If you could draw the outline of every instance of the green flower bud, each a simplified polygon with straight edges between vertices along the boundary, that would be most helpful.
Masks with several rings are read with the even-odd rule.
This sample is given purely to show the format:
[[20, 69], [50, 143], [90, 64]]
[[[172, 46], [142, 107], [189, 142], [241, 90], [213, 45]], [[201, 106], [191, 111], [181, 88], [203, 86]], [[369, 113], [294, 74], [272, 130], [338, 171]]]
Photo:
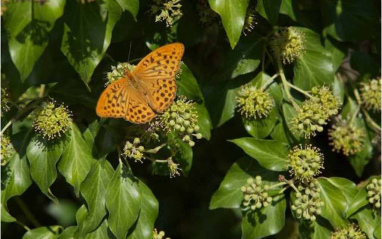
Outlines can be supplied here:
[[269, 185], [265, 185], [263, 181], [262, 180], [261, 176], [256, 176], [255, 179], [251, 178], [247, 179], [247, 186], [245, 186], [241, 187], [241, 191], [243, 192], [244, 196], [243, 206], [246, 207], [250, 206], [249, 208], [252, 210], [256, 210], [261, 208], [263, 207], [267, 207], [272, 201], [272, 197], [268, 196], [267, 190], [269, 189]]
[[364, 233], [359, 229], [357, 225], [353, 224], [349, 224], [347, 227], [341, 228], [337, 228], [332, 234], [330, 238], [331, 239], [365, 239], [367, 238], [365, 233]]
[[145, 149], [144, 147], [139, 145], [140, 141], [139, 138], [134, 138], [133, 143], [132, 143], [128, 141], [125, 144], [124, 149], [122, 154], [124, 157], [133, 158], [137, 163], [137, 161], [142, 162], [142, 161], [144, 158], [144, 153]]
[[292, 27], [283, 28], [280, 33], [271, 40], [270, 44], [272, 51], [276, 58], [280, 59], [284, 64], [288, 64], [292, 63], [301, 57], [305, 52], [304, 34], [296, 28]]
[[378, 79], [373, 79], [368, 82], [364, 83], [362, 83], [361, 92], [362, 103], [367, 110], [380, 111], [381, 109], [381, 78], [376, 78]]
[[[310, 181], [313, 177], [319, 174], [323, 168], [323, 164], [324, 158], [322, 153], [320, 153], [320, 149], [316, 148], [311, 145], [306, 145], [304, 149], [301, 145], [293, 148], [290, 152], [288, 156], [290, 163], [290, 173], [300, 180], [306, 182]], [[310, 190], [306, 193], [309, 194]]]
[[360, 128], [358, 128], [354, 125], [348, 124], [347, 122], [337, 118], [336, 125], [335, 123], [329, 131], [330, 144], [333, 148], [333, 151], [340, 152], [347, 156], [355, 154], [363, 150], [366, 133]]
[[0, 156], [1, 160], [1, 166], [5, 166], [9, 161], [11, 158], [11, 157], [15, 152], [14, 148], [8, 136], [4, 135], [1, 135], [1, 154]]
[[181, 10], [182, 5], [180, 4], [181, 0], [155, 0], [153, 4], [151, 7], [150, 12], [152, 15], [156, 15], [155, 20], [155, 22], [158, 22], [165, 21], [167, 27], [172, 27], [172, 25], [180, 19], [183, 14]]
[[164, 231], [160, 231], [158, 234], [157, 229], [154, 229], [153, 234], [153, 239], [170, 239], [169, 237], [165, 237], [165, 233]]
[[375, 208], [379, 209], [381, 204], [381, 196], [380, 198], [381, 190], [381, 180], [380, 178], [378, 179], [375, 178], [371, 180], [371, 181], [366, 187], [368, 200], [370, 204], [372, 204]]

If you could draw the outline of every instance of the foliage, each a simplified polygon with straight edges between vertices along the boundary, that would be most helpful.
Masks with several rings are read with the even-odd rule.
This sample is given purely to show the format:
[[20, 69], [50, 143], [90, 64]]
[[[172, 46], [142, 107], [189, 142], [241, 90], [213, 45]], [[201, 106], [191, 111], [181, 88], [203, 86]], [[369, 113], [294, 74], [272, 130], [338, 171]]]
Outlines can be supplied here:
[[[380, 1], [334, 0], [88, 0], [2, 0], [1, 157], [1, 207], [2, 235], [6, 238], [116, 238], [120, 239], [193, 238], [240, 238], [244, 239], [269, 238], [380, 238], [381, 208], [380, 148], [381, 138]], [[99, 118], [94, 111], [98, 98], [106, 86], [119, 79], [153, 49], [172, 42], [182, 42], [186, 50], [176, 76], [177, 97], [169, 107], [147, 124], [133, 124], [123, 119]]]

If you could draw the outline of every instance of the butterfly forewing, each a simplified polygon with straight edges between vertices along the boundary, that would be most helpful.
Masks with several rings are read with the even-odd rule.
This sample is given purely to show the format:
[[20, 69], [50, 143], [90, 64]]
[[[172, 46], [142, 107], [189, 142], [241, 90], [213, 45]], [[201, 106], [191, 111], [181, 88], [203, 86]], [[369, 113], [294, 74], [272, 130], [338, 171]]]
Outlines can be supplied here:
[[180, 43], [174, 43], [159, 48], [149, 54], [141, 60], [132, 73], [135, 79], [139, 82], [141, 86], [147, 93], [146, 98], [151, 107], [157, 112], [161, 112], [168, 108], [173, 101], [176, 95], [176, 74], [179, 70], [180, 62], [184, 52], [184, 46]]
[[97, 103], [96, 112], [99, 117], [116, 118], [123, 118], [125, 114], [127, 107], [128, 93], [127, 84], [127, 80], [125, 77], [114, 82], [107, 87], [101, 95]]

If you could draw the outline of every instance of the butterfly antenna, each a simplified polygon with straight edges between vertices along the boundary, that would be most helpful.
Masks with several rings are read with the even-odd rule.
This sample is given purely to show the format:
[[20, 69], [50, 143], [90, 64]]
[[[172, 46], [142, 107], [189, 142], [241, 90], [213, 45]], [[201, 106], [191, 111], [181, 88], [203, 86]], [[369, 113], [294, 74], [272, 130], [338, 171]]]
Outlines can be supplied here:
[[130, 42], [129, 51], [128, 58], [128, 62], [129, 62], [131, 50], [132, 44], [132, 42]]

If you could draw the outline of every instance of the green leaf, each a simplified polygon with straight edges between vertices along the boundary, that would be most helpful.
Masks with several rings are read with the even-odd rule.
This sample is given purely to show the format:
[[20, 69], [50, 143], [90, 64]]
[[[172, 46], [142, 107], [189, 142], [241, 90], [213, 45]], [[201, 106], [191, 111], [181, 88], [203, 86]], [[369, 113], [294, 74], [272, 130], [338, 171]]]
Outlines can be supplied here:
[[242, 239], [256, 239], [261, 238], [278, 233], [284, 227], [285, 223], [285, 218], [286, 202], [284, 194], [274, 196], [272, 203], [268, 207], [258, 210], [254, 212], [250, 211], [244, 213], [242, 222], [241, 226], [242, 230]]
[[16, 1], [8, 2], [4, 17], [5, 28], [7, 32], [10, 53], [13, 61], [20, 74], [21, 80], [24, 81], [31, 73], [35, 64], [42, 54], [47, 46], [50, 38], [49, 34], [54, 26], [55, 22], [63, 13], [65, 4], [65, 0], [58, 0], [53, 4], [43, 4], [33, 1]]
[[238, 146], [243, 149], [245, 153], [258, 161], [261, 166], [267, 169], [274, 171], [286, 171], [288, 167], [289, 162], [287, 157], [289, 150], [289, 145], [284, 143], [273, 140], [267, 140], [251, 138], [247, 137], [248, 138], [242, 138], [231, 140], [230, 141], [234, 143]]
[[83, 236], [92, 231], [96, 229], [106, 214], [105, 200], [106, 190], [109, 183], [114, 172], [113, 168], [109, 162], [105, 160], [100, 160], [95, 162], [85, 180], [82, 182], [80, 191], [87, 203], [87, 207], [88, 213], [86, 218], [79, 223], [77, 227], [76, 236], [79, 237]]
[[375, 1], [365, 1], [361, 2], [356, 0], [344, 0], [340, 2], [336, 0], [324, 0], [321, 5], [321, 10], [323, 17], [323, 23], [325, 27], [323, 31], [324, 34], [328, 34], [340, 41], [357, 41], [369, 39], [380, 29], [380, 25], [378, 26], [378, 19], [380, 15]]
[[129, 11], [136, 21], [136, 19], [139, 9], [139, 0], [116, 0], [121, 7], [125, 10]]
[[224, 208], [239, 208], [242, 202], [243, 198], [243, 194], [240, 187], [247, 185], [247, 179], [252, 177], [253, 178], [260, 175], [264, 181], [275, 183], [278, 182], [278, 173], [276, 172], [270, 171], [260, 166], [257, 162], [252, 159], [248, 157], [245, 157], [240, 159], [235, 163], [231, 166], [224, 179], [221, 183], [218, 190], [213, 194], [210, 204], [209, 209]]
[[67, 145], [66, 145], [60, 161], [59, 160], [58, 168], [61, 174], [65, 177], [66, 181], [74, 187], [76, 195], [79, 195], [80, 186], [86, 177], [90, 170], [92, 165], [95, 161], [92, 155], [91, 150], [86, 142], [83, 138], [81, 133], [78, 128], [74, 123], [71, 123], [71, 129], [67, 135], [68, 139]]
[[57, 198], [54, 196], [50, 190], [50, 186], [53, 184], [57, 177], [56, 165], [63, 152], [63, 143], [59, 139], [52, 142], [51, 143], [48, 139], [44, 139], [39, 136], [35, 136], [30, 142], [27, 148], [26, 154], [30, 164], [30, 171], [32, 179], [34, 180], [44, 194], [49, 197], [52, 201], [58, 202]]
[[[358, 212], [350, 217], [350, 219], [354, 219], [357, 220], [359, 226], [362, 231], [366, 233], [366, 235], [370, 238], [374, 238], [374, 232], [375, 233], [376, 229], [381, 223], [381, 219], [380, 214], [369, 206], [368, 207], [364, 207]], [[375, 238], [379, 238], [377, 237], [375, 237]]]
[[127, 172], [127, 167], [120, 163], [107, 187], [106, 194], [106, 206], [109, 213], [109, 217], [108, 220], [110, 229], [113, 233], [118, 239], [126, 238], [127, 232], [133, 225], [136, 221], [138, 217], [142, 198], [140, 193], [138, 184], [137, 180]]
[[23, 239], [54, 239], [59, 238], [59, 233], [62, 227], [60, 226], [50, 226], [48, 227], [42, 227], [31, 230], [26, 232], [22, 238]]
[[227, 0], [223, 1], [217, 0], [208, 0], [211, 8], [213, 10], [219, 14], [222, 20], [223, 25], [226, 32], [232, 49], [234, 49], [240, 38], [244, 24], [249, 0]]
[[177, 94], [186, 96], [189, 99], [195, 102], [195, 106], [198, 113], [198, 124], [200, 128], [200, 133], [207, 139], [209, 139], [211, 135], [210, 130], [211, 132], [212, 124], [209, 115], [204, 103], [204, 98], [197, 81], [193, 75], [191, 71], [185, 64], [181, 64], [180, 69], [181, 75], [177, 80], [178, 90]]
[[292, 119], [296, 116], [297, 112], [297, 110], [290, 104], [286, 102], [285, 102], [282, 104], [282, 108], [284, 116], [283, 122], [282, 122], [284, 130], [284, 133], [288, 136], [289, 142], [300, 142], [302, 139], [303, 138], [296, 130], [292, 129], [292, 124], [291, 126]]
[[375, 228], [374, 235], [375, 238], [380, 239], [381, 237], [381, 224], [380, 223], [376, 225], [378, 226]]
[[339, 44], [339, 43], [334, 40], [329, 39], [325, 39], [325, 47], [327, 50], [327, 51], [331, 53], [331, 60], [333, 64], [334, 71], [336, 72], [340, 67], [346, 55], [346, 49]]
[[321, 178], [318, 180], [319, 184], [319, 188], [321, 189], [320, 193], [320, 197], [324, 204], [322, 207], [322, 212], [321, 216], [328, 220], [334, 228], [342, 227], [346, 225], [347, 223], [344, 217], [345, 212], [347, 205], [346, 198], [341, 191], [336, 185], [332, 183], [330, 179]]
[[154, 224], [159, 212], [159, 207], [158, 202], [154, 195], [148, 186], [141, 181], [140, 180], [139, 185], [142, 200], [141, 205], [141, 209], [138, 220], [133, 228], [132, 227], [133, 231], [128, 235], [127, 239], [152, 239], [153, 236]]
[[96, 67], [102, 59], [110, 43], [111, 39], [112, 31], [116, 23], [119, 19], [121, 15], [121, 7], [113, 0], [106, 0], [100, 5], [96, 2], [92, 2], [85, 4], [81, 4], [75, 1], [69, 1], [67, 4], [67, 10], [65, 16], [64, 32], [62, 41], [61, 50], [67, 58], [69, 62], [79, 74], [83, 82], [88, 83]]
[[331, 53], [326, 50], [321, 44], [319, 35], [311, 30], [304, 28], [296, 28], [304, 34], [305, 52], [301, 56], [296, 62], [294, 68], [294, 76], [293, 81], [296, 86], [304, 90], [310, 90], [313, 86], [330, 85], [334, 81], [334, 77], [335, 71], [331, 58], [332, 58]]
[[335, 76], [335, 79], [332, 85], [332, 90], [335, 97], [343, 104], [345, 96], [345, 86], [343, 82], [341, 81]]
[[28, 131], [20, 132], [12, 138], [12, 142], [17, 152], [12, 157], [6, 166], [2, 167], [1, 177], [2, 175], [1, 200], [1, 221], [6, 222], [11, 222], [16, 220], [8, 213], [7, 202], [10, 198], [15, 196], [22, 195], [29, 187], [32, 183], [30, 176], [30, 170], [28, 165], [26, 156], [25, 149], [31, 137], [31, 130]]
[[257, 3], [256, 10], [260, 15], [266, 19], [273, 25], [277, 25], [279, 13], [280, 8], [282, 0], [259, 0]]

